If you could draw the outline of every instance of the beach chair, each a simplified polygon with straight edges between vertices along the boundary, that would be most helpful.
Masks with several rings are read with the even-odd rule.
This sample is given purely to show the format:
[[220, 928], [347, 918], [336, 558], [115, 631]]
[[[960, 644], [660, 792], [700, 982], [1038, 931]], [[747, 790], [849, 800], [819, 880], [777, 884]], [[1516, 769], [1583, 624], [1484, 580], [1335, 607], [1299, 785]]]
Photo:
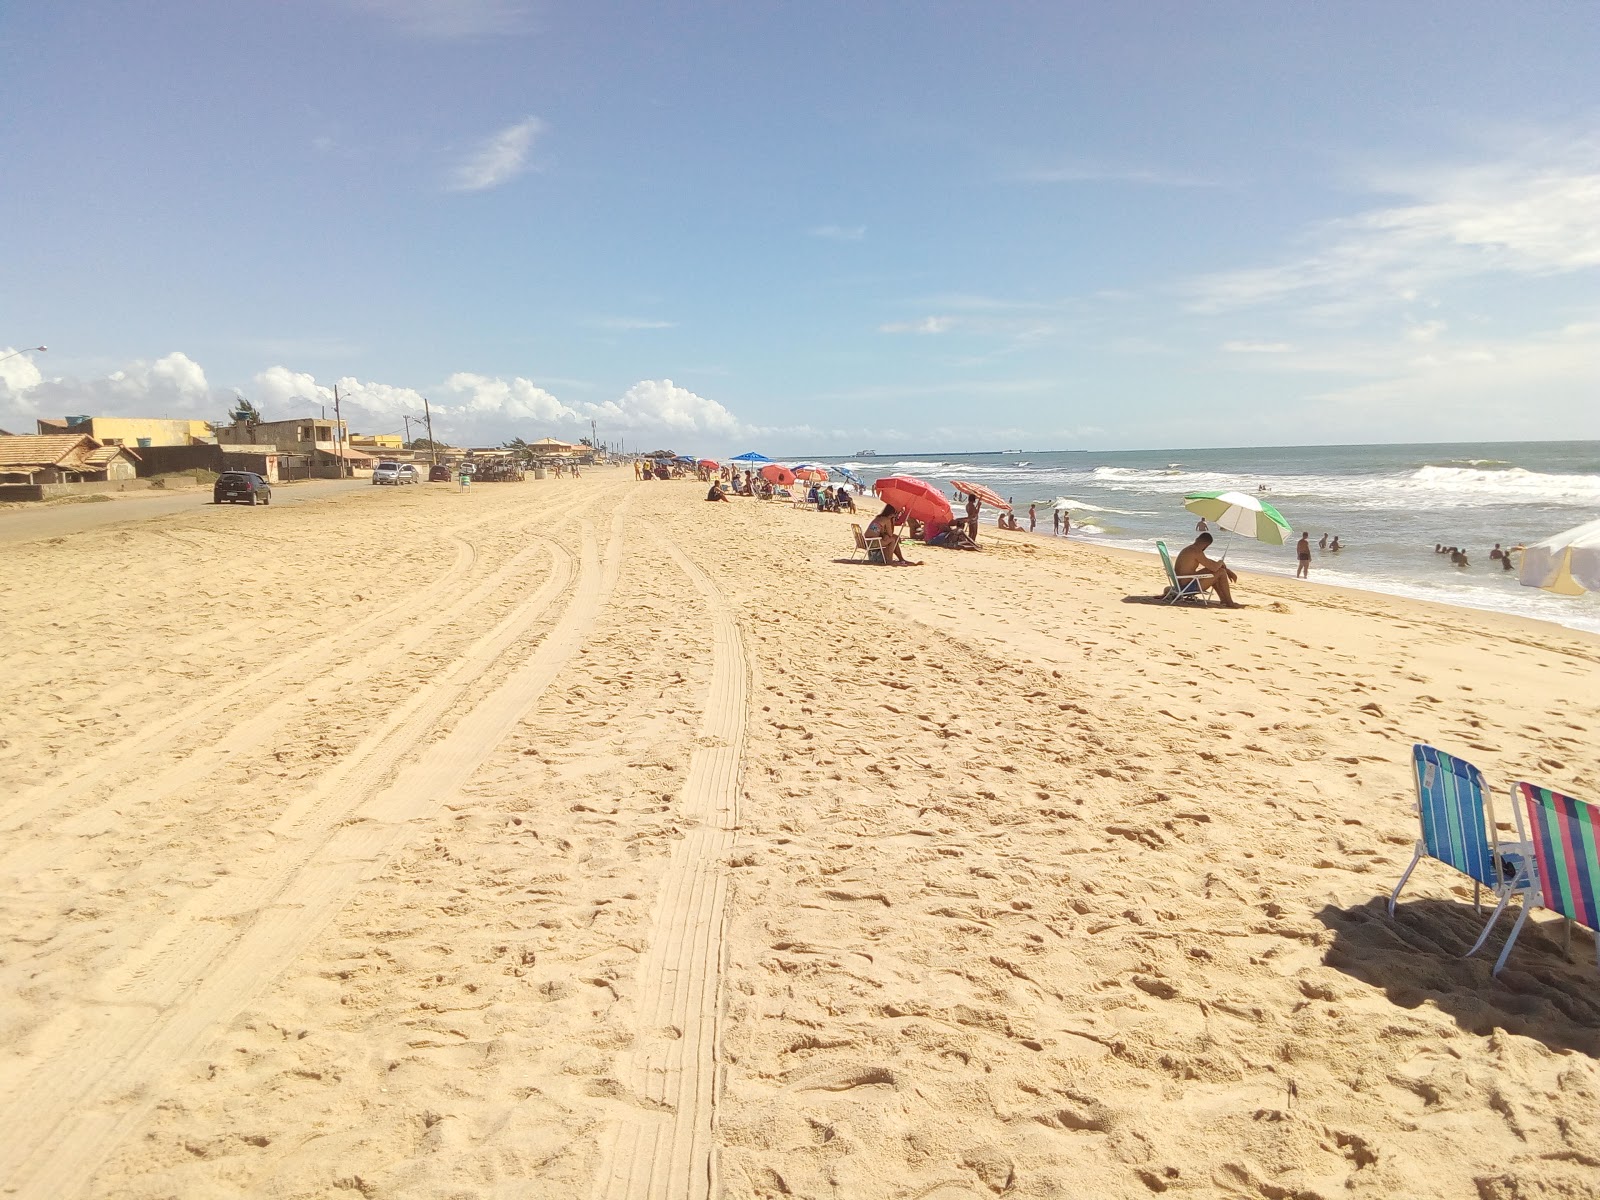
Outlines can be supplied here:
[[1180, 576], [1176, 574], [1168, 548], [1164, 541], [1157, 541], [1156, 545], [1169, 581], [1169, 590], [1166, 597], [1167, 603], [1188, 602], [1198, 601], [1203, 605], [1209, 603], [1211, 597], [1209, 592], [1200, 585], [1201, 575]]
[[882, 564], [886, 561], [884, 554], [881, 538], [875, 537], [869, 538], [864, 535], [862, 528], [859, 524], [852, 523], [851, 527], [854, 536], [856, 547], [852, 555], [852, 560], [858, 555], [865, 555], [867, 561]]
[[1456, 869], [1474, 880], [1474, 907], [1481, 916], [1481, 892], [1487, 886], [1499, 901], [1484, 929], [1464, 957], [1469, 957], [1480, 949], [1513, 896], [1531, 891], [1531, 849], [1524, 834], [1520, 812], [1514, 812], [1519, 841], [1500, 846], [1493, 815], [1492, 796], [1480, 771], [1470, 763], [1427, 745], [1415, 744], [1412, 753], [1422, 836], [1416, 845], [1414, 856], [1389, 898], [1388, 913], [1393, 918], [1398, 897], [1421, 858], [1430, 857]]
[[[1537, 785], [1519, 782], [1512, 787], [1513, 803], [1525, 807], [1532, 836], [1533, 886], [1492, 972], [1499, 975], [1532, 908], [1544, 907], [1567, 917], [1569, 939], [1572, 922], [1600, 932], [1600, 845], [1597, 841], [1600, 807]], [[1600, 966], [1600, 933], [1596, 935], [1596, 959]]]

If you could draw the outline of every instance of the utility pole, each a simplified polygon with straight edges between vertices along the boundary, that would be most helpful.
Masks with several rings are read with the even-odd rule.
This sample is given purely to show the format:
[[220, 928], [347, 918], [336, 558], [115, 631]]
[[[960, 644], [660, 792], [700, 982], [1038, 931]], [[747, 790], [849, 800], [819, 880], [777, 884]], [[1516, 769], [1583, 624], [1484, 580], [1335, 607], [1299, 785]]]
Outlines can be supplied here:
[[437, 465], [437, 450], [431, 425], [431, 411], [428, 400], [424, 397], [426, 427], [427, 427], [427, 436], [430, 443], [430, 465]]
[[333, 389], [335, 400], [335, 408], [336, 412], [334, 434], [335, 452], [338, 459], [339, 478], [344, 479], [346, 461], [341, 449], [342, 422], [338, 386], [336, 382]]
[[591, 421], [591, 437], [590, 441], [592, 454], [591, 457], [598, 461], [598, 450], [596, 426], [596, 422], [593, 418]]
[[412, 441], [409, 430], [409, 421], [413, 418], [408, 414], [402, 414], [402, 418], [405, 424], [405, 442], [409, 449], [409, 443]]

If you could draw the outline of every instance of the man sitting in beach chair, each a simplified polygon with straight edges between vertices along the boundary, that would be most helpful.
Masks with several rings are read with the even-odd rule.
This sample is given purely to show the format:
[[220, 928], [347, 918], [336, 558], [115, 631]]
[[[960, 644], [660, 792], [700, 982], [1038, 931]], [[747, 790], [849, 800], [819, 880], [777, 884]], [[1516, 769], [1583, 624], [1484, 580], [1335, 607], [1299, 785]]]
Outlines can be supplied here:
[[1223, 561], [1210, 559], [1205, 552], [1212, 545], [1213, 537], [1208, 531], [1198, 535], [1195, 541], [1178, 553], [1174, 566], [1175, 574], [1181, 580], [1194, 579], [1202, 590], [1214, 590], [1224, 606], [1232, 608], [1243, 607], [1234, 601], [1231, 595], [1230, 582], [1237, 582], [1237, 575]]

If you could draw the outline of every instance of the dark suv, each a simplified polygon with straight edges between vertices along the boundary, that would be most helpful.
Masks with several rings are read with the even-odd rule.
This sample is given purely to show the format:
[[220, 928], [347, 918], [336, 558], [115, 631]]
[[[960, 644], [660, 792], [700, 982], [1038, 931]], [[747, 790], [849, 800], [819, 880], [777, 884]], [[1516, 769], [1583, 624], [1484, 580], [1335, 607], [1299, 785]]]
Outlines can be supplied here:
[[213, 502], [217, 504], [227, 503], [271, 504], [271, 485], [262, 477], [253, 473], [237, 471], [229, 471], [221, 474], [214, 485]]

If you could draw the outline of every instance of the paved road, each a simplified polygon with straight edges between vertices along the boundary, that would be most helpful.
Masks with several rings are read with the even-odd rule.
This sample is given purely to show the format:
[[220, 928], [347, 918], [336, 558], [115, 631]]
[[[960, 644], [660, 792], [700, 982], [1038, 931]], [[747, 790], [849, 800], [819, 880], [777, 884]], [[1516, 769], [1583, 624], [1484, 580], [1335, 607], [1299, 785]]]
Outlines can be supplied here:
[[[60, 536], [102, 526], [140, 521], [195, 509], [211, 504], [210, 488], [195, 488], [169, 494], [158, 492], [140, 493], [109, 502], [47, 505], [0, 510], [0, 543], [17, 542]], [[272, 500], [273, 505], [292, 504], [371, 485], [368, 479], [351, 480], [316, 480], [274, 486]]]

